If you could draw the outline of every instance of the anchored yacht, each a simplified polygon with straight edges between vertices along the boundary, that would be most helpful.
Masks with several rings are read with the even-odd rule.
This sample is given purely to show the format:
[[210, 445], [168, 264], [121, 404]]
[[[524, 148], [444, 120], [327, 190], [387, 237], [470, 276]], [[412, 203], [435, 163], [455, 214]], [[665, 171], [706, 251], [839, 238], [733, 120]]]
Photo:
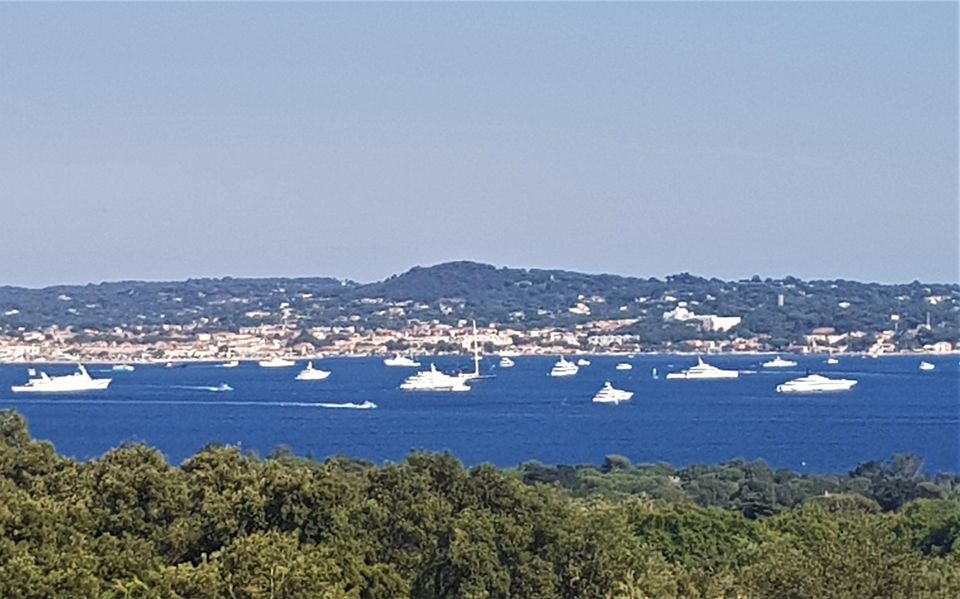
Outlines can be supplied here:
[[219, 365], [223, 368], [235, 368], [239, 366], [239, 361], [237, 360], [230, 360]]
[[625, 362], [621, 362], [616, 365], [614, 369], [623, 371], [627, 370], [630, 370], [634, 367], [629, 363]]
[[515, 362], [506, 356], [501, 356], [499, 363], [500, 368], [509, 368], [514, 366]]
[[269, 368], [289, 367], [295, 365], [295, 361], [278, 357], [274, 357], [268, 360], [262, 360], [258, 362], [260, 367]]
[[933, 363], [925, 361], [921, 361], [919, 368], [922, 371], [931, 371], [935, 369], [935, 365]]
[[797, 362], [795, 361], [782, 359], [778, 354], [774, 359], [763, 363], [762, 366], [764, 368], [780, 368], [797, 367]]
[[25, 385], [12, 386], [11, 391], [19, 393], [68, 393], [101, 390], [107, 389], [111, 382], [110, 378], [95, 379], [91, 377], [83, 365], [79, 365], [77, 372], [69, 375], [51, 377], [42, 371], [38, 373], [33, 369], [28, 369], [28, 381]]
[[562, 355], [559, 360], [555, 363], [548, 376], [556, 377], [573, 376], [577, 374], [580, 368], [575, 363], [567, 361]]
[[393, 367], [419, 367], [420, 363], [407, 356], [403, 356], [399, 353], [396, 353], [394, 357], [384, 359], [383, 361], [386, 366]]
[[431, 363], [429, 371], [421, 371], [409, 377], [401, 383], [400, 389], [406, 391], [458, 392], [465, 392], [471, 389], [466, 383], [466, 379], [456, 375], [449, 375], [436, 369], [435, 365]]
[[307, 365], [306, 368], [300, 371], [295, 378], [295, 380], [302, 381], [307, 381], [324, 380], [330, 376], [332, 372], [314, 368], [311, 360]]
[[119, 364], [112, 366], [111, 371], [127, 372], [131, 372], [135, 370], [134, 366], [126, 364]]
[[727, 379], [739, 378], [739, 371], [733, 370], [726, 370], [715, 367], [706, 363], [698, 355], [698, 364], [688, 369], [678, 372], [668, 373], [665, 378], [669, 379], [702, 380]]
[[584, 358], [581, 358], [577, 360], [576, 365], [580, 367], [588, 366], [592, 363], [590, 361]]
[[836, 358], [831, 356], [826, 360], [826, 364], [830, 365], [834, 365], [839, 364], [839, 360]]
[[633, 392], [617, 389], [613, 387], [611, 383], [608, 380], [592, 399], [593, 403], [607, 403], [618, 404], [622, 402], [630, 400], [634, 394]]
[[859, 382], [852, 379], [831, 379], [822, 375], [812, 374], [789, 381], [776, 387], [776, 391], [782, 393], [816, 393], [848, 391]]

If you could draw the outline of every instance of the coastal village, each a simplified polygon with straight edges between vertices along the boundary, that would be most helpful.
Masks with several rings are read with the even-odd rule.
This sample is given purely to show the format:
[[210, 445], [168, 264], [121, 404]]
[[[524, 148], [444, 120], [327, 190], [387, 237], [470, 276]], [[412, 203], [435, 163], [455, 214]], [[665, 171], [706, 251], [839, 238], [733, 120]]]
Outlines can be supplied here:
[[[414, 320], [403, 328], [364, 326], [359, 315], [348, 315], [342, 325], [301, 327], [295, 311], [287, 305], [281, 308], [282, 322], [241, 327], [236, 331], [210, 331], [204, 322], [111, 328], [107, 330], [77, 329], [71, 326], [50, 326], [34, 330], [22, 329], [0, 335], [0, 363], [48, 362], [155, 363], [225, 360], [260, 360], [278, 357], [314, 359], [325, 356], [382, 356], [395, 354], [434, 355], [469, 353], [473, 343], [472, 323], [464, 318], [451, 325], [435, 320], [424, 322]], [[696, 314], [687, 302], [674, 300], [674, 307], [662, 313], [662, 321], [692, 324], [704, 334], [725, 333], [723, 337], [689, 339], [651, 347], [641, 335], [621, 333], [637, 319], [614, 319], [592, 320], [567, 327], [520, 328], [496, 323], [478, 323], [477, 338], [485, 355], [626, 354], [650, 352], [699, 353], [758, 353], [778, 351], [808, 354], [866, 353], [873, 355], [904, 353], [954, 353], [960, 351], [960, 343], [942, 341], [908, 349], [897, 346], [897, 328], [875, 332], [859, 331], [838, 332], [833, 326], [812, 328], [801, 343], [792, 343], [785, 347], [772, 347], [768, 335], [737, 336], [736, 331], [743, 318], [737, 315]], [[570, 314], [590, 315], [590, 303], [603, 300], [595, 297], [582, 299], [569, 308]], [[393, 303], [370, 299], [382, 305], [382, 312], [403, 315], [407, 302]], [[252, 313], [247, 316], [267, 318], [270, 312]], [[897, 325], [896, 315], [890, 321]]]

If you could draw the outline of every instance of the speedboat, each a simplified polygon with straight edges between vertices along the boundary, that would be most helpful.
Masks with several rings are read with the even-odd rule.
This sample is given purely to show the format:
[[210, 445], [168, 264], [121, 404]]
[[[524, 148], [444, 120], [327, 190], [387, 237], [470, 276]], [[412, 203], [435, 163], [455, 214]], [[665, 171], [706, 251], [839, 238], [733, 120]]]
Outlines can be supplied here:
[[789, 381], [776, 387], [776, 391], [782, 393], [816, 393], [849, 391], [858, 381], [851, 379], [833, 379], [817, 374], [812, 374]]
[[577, 360], [576, 365], [580, 367], [588, 366], [592, 363], [590, 361], [584, 358], [581, 358]]
[[95, 379], [91, 377], [83, 365], [79, 365], [77, 370], [74, 374], [59, 376], [50, 376], [42, 371], [38, 373], [33, 369], [28, 369], [28, 381], [25, 385], [12, 386], [11, 390], [16, 393], [70, 393], [87, 391], [106, 390], [112, 380], [108, 378]]
[[614, 369], [623, 371], [627, 370], [630, 370], [634, 367], [629, 363], [625, 362], [621, 362], [616, 365]]
[[331, 372], [319, 369], [314, 369], [312, 361], [308, 363], [306, 368], [299, 372], [294, 380], [303, 381], [324, 380], [330, 376]]
[[384, 359], [383, 361], [386, 366], [393, 367], [419, 367], [420, 363], [407, 356], [403, 356], [397, 352], [394, 357]]
[[925, 361], [921, 361], [919, 368], [922, 371], [931, 371], [935, 369], [935, 365], [933, 363]]
[[826, 361], [826, 364], [830, 365], [834, 365], [839, 364], [839, 360], [838, 359], [833, 357], [829, 357]]
[[230, 360], [232, 361], [225, 362], [219, 365], [223, 368], [235, 368], [239, 366], [239, 361], [237, 360]]
[[631, 399], [634, 393], [629, 391], [621, 390], [614, 388], [608, 380], [592, 399], [593, 403], [607, 403], [618, 404]]
[[262, 360], [258, 362], [259, 367], [270, 368], [289, 367], [295, 365], [295, 362], [291, 360], [278, 357], [274, 357], [267, 360]]
[[688, 369], [677, 372], [668, 373], [665, 378], [669, 379], [702, 380], [727, 379], [734, 379], [739, 377], [739, 371], [733, 370], [726, 370], [715, 367], [706, 363], [698, 355], [698, 364]]
[[548, 376], [556, 377], [573, 376], [577, 374], [580, 368], [575, 363], [567, 361], [562, 355], [559, 360], [554, 365]]
[[220, 385], [211, 388], [211, 391], [218, 392], [227, 392], [232, 391], [235, 389], [227, 383], [221, 383]]
[[112, 366], [111, 370], [114, 371], [127, 372], [131, 372], [135, 370], [134, 366], [126, 364], [118, 364]]
[[782, 359], [778, 354], [774, 359], [763, 363], [762, 366], [764, 368], [785, 368], [798, 366], [796, 361]]
[[406, 391], [449, 392], [465, 392], [470, 390], [470, 387], [466, 384], [466, 380], [460, 376], [449, 375], [436, 369], [435, 365], [431, 364], [429, 370], [418, 372], [404, 380], [400, 385], [400, 389]]
[[499, 363], [500, 368], [509, 368], [514, 366], [515, 362], [506, 356], [501, 356]]

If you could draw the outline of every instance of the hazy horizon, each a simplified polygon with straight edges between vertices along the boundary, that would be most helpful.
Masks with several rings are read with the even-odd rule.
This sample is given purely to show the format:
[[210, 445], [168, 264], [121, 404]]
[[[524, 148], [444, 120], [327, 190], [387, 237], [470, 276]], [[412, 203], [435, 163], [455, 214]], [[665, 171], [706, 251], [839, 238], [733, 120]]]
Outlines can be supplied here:
[[898, 282], [958, 282], [959, 278], [957, 3], [313, 4], [25, 4], [0, 3], [0, 223], [0, 284], [31, 287], [123, 280], [178, 280], [207, 277], [330, 276], [369, 283], [420, 266], [462, 259], [498, 265], [660, 278], [681, 272], [730, 280], [753, 276]]

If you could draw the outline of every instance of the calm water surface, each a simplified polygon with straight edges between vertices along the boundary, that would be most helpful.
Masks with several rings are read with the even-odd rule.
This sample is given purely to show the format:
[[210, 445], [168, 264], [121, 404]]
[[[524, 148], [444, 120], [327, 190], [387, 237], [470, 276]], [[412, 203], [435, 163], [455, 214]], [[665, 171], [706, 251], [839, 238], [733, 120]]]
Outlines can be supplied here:
[[[328, 358], [316, 364], [334, 373], [326, 381], [298, 382], [292, 380], [301, 367], [266, 369], [247, 363], [233, 369], [196, 365], [174, 369], [139, 365], [134, 372], [108, 372], [108, 367], [89, 366], [92, 376], [113, 376], [114, 382], [106, 392], [63, 396], [14, 396], [9, 386], [26, 381], [25, 366], [0, 366], [0, 408], [15, 408], [28, 418], [33, 437], [52, 441], [61, 453], [87, 460], [127, 440], [142, 441], [161, 450], [176, 463], [212, 442], [236, 444], [264, 455], [283, 443], [299, 454], [318, 458], [342, 454], [378, 461], [399, 461], [412, 449], [449, 450], [468, 465], [487, 461], [505, 467], [533, 459], [552, 464], [598, 463], [609, 453], [623, 454], [636, 462], [666, 461], [674, 464], [713, 463], [739, 457], [765, 460], [775, 466], [810, 472], [845, 471], [864, 461], [910, 451], [925, 457], [928, 471], [960, 472], [960, 410], [957, 357], [925, 358], [938, 366], [932, 373], [919, 372], [920, 357], [859, 358], [841, 356], [839, 365], [825, 366], [823, 358], [799, 357], [797, 369], [766, 371], [759, 364], [769, 358], [753, 356], [714, 357], [708, 361], [718, 367], [755, 371], [733, 381], [665, 381], [663, 374], [695, 364], [690, 356], [659, 355], [633, 358], [633, 371], [614, 370], [619, 358], [597, 357], [575, 377], [558, 379], [546, 376], [555, 358], [518, 357], [514, 369], [499, 369], [491, 358], [482, 367], [497, 377], [475, 383], [472, 392], [457, 394], [411, 394], [398, 391], [398, 384], [416, 369], [386, 368], [379, 359]], [[786, 396], [775, 393], [775, 386], [808, 370], [860, 380], [851, 393], [815, 396]], [[591, 404], [590, 400], [605, 380], [636, 393], [633, 401], [617, 406]], [[318, 403], [364, 402], [375, 401], [377, 410], [326, 409]], [[468, 359], [437, 358], [441, 369], [470, 368]], [[48, 366], [51, 375], [71, 372], [70, 366]], [[225, 382], [235, 391], [215, 393], [209, 389]], [[653, 367], [659, 370], [660, 380], [651, 377]]]

